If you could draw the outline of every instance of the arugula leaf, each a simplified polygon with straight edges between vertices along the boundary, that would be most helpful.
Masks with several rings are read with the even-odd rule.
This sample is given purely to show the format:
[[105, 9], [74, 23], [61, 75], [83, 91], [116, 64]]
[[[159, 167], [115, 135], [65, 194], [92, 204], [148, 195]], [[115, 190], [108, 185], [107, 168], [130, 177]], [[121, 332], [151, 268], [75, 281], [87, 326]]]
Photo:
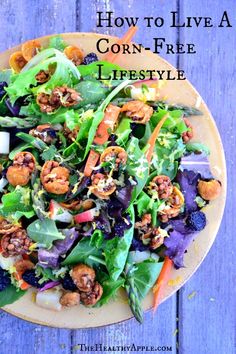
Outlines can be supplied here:
[[46, 149], [42, 152], [40, 156], [41, 156], [41, 157], [44, 161], [53, 160], [54, 156], [57, 151], [56, 147], [53, 145], [51, 145], [46, 148], [48, 149]]
[[4, 216], [5, 217], [10, 217], [16, 220], [18, 220], [20, 217], [25, 216], [26, 218], [30, 218], [35, 215], [34, 208], [33, 210], [30, 192], [30, 188], [29, 187], [25, 187], [17, 186], [13, 191], [2, 196], [2, 204], [0, 207], [0, 215]]
[[100, 102], [103, 98], [104, 100], [106, 96], [109, 91], [101, 82], [97, 81], [93, 81], [85, 80], [87, 81], [82, 81], [78, 83], [75, 87], [75, 90], [80, 93], [82, 100], [77, 106], [81, 107], [88, 104], [92, 104]]
[[42, 220], [36, 220], [30, 224], [27, 228], [27, 232], [30, 238], [36, 242], [42, 247], [46, 248], [50, 248], [55, 240], [62, 240], [66, 237], [62, 233], [58, 231], [55, 221], [54, 221], [50, 219], [46, 219]]
[[59, 34], [58, 36], [54, 36], [49, 39], [49, 43], [48, 48], [52, 48], [56, 49], [60, 51], [64, 51], [64, 50], [68, 45]]
[[91, 244], [90, 238], [87, 237], [83, 237], [78, 243], [62, 263], [62, 265], [72, 265], [80, 263], [84, 263], [90, 266], [94, 266], [94, 262], [95, 264], [98, 263], [93, 261], [95, 260], [89, 259], [89, 256], [99, 257], [102, 253], [102, 251], [95, 246], [96, 245]]
[[188, 129], [183, 119], [183, 112], [180, 110], [176, 110], [170, 111], [162, 109], [159, 109], [157, 113], [156, 111], [152, 116], [150, 121], [152, 129], [152, 131], [155, 127], [164, 116], [168, 113], [169, 117], [166, 120], [162, 127], [167, 129], [172, 132], [176, 132], [181, 135], [184, 132], [188, 130]]
[[113, 239], [109, 240], [105, 243], [104, 254], [105, 256], [106, 266], [110, 275], [111, 279], [116, 281], [119, 277], [123, 270], [127, 259], [129, 249], [133, 238], [135, 217], [133, 205], [131, 205], [127, 211], [130, 215], [131, 219], [132, 227], [125, 231], [123, 237], [114, 237]]
[[31, 144], [23, 142], [23, 143], [20, 144], [13, 149], [11, 151], [9, 155], [9, 159], [12, 160], [13, 160], [16, 154], [22, 151], [26, 151], [24, 150], [31, 148]]
[[117, 137], [116, 142], [118, 145], [123, 146], [127, 143], [129, 136], [132, 130], [130, 126], [131, 122], [131, 120], [127, 118], [123, 118], [119, 124], [115, 132], [114, 133]]
[[103, 293], [101, 298], [96, 305], [96, 307], [99, 307], [107, 303], [112, 298], [114, 298], [117, 292], [124, 284], [125, 279], [120, 277], [116, 280], [111, 279], [107, 274], [100, 270], [97, 273], [97, 278], [98, 282], [102, 285], [103, 289]]
[[12, 303], [16, 301], [23, 296], [26, 292], [16, 288], [15, 286], [11, 285], [10, 285], [0, 292], [0, 307], [4, 307], [4, 306]]
[[162, 268], [163, 262], [158, 262], [152, 259], [149, 259], [139, 263], [129, 266], [126, 276], [125, 287], [128, 297], [129, 304], [134, 315], [137, 320], [142, 324], [143, 318], [143, 312], [141, 306], [141, 300], [146, 296], [149, 291], [153, 286]]
[[133, 189], [131, 202], [135, 200], [144, 187], [146, 183], [149, 173], [149, 165], [144, 153], [143, 153], [139, 147], [139, 141], [136, 137], [132, 137], [128, 143], [126, 149], [126, 150], [128, 157], [126, 168], [128, 174], [131, 176], [135, 177], [136, 182], [137, 180], [137, 184]]

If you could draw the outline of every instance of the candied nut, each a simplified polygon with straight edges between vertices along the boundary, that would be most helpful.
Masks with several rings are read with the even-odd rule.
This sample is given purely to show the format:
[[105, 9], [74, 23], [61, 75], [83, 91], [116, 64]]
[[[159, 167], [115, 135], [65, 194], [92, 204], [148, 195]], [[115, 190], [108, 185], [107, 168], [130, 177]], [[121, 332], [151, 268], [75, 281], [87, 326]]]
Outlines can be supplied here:
[[0, 235], [4, 235], [13, 233], [21, 227], [21, 223], [13, 224], [7, 220], [2, 217], [0, 217]]
[[17, 273], [21, 273], [22, 274], [27, 270], [29, 270], [34, 269], [35, 265], [29, 260], [22, 259], [20, 260], [19, 260], [14, 263], [14, 267], [15, 267]]
[[173, 190], [173, 186], [169, 177], [164, 175], [157, 175], [159, 176], [155, 176], [148, 186], [148, 190], [150, 194], [153, 194], [154, 191], [156, 191], [159, 199], [167, 199], [171, 194]]
[[12, 233], [13, 234], [8, 234], [2, 237], [1, 242], [2, 253], [1, 254], [5, 257], [6, 257], [25, 254], [25, 253], [29, 253], [30, 246], [34, 243], [32, 241], [27, 235], [26, 230], [22, 229], [18, 229], [18, 230]]
[[188, 129], [188, 130], [182, 133], [182, 138], [184, 143], [188, 143], [193, 137], [194, 133], [192, 124], [190, 122], [187, 118], [183, 118], [186, 125]]
[[31, 40], [24, 43], [21, 48], [23, 56], [27, 62], [28, 61], [34, 56], [37, 54], [41, 47], [41, 44], [36, 40]]
[[37, 96], [36, 101], [40, 108], [41, 112], [46, 113], [51, 113], [58, 109], [60, 106], [60, 101], [52, 101], [50, 95], [45, 93], [39, 93]]
[[126, 112], [126, 116], [131, 118], [135, 123], [146, 124], [150, 119], [153, 113], [153, 108], [143, 102], [138, 100], [133, 100], [135, 101], [130, 101], [123, 105], [122, 109], [121, 107], [121, 112]]
[[8, 168], [6, 176], [8, 181], [11, 185], [15, 186], [19, 185], [22, 186], [26, 185], [29, 181], [32, 173], [35, 169], [35, 159], [33, 155], [31, 153], [27, 152], [20, 152], [15, 155], [13, 162], [13, 165]]
[[30, 173], [32, 173], [35, 169], [35, 159], [33, 155], [29, 152], [24, 152], [24, 151], [16, 154], [13, 161], [13, 166], [26, 167], [28, 168]]
[[175, 217], [179, 215], [181, 209], [179, 208], [175, 208], [168, 206], [166, 206], [168, 207], [159, 212], [158, 216], [161, 222], [165, 223], [169, 221], [168, 220]]
[[40, 125], [33, 129], [29, 131], [29, 134], [40, 139], [44, 142], [48, 144], [52, 144], [52, 143], [56, 138], [56, 133], [55, 131], [50, 124], [42, 124], [44, 125]]
[[171, 206], [175, 208], [181, 208], [184, 203], [184, 197], [181, 191], [175, 186], [174, 186], [171, 194], [168, 199], [168, 204]]
[[116, 186], [112, 177], [105, 175], [101, 173], [97, 173], [93, 175], [91, 179], [92, 181], [92, 186], [90, 187], [89, 188], [91, 192], [99, 198], [104, 199], [108, 199], [108, 196], [112, 194], [116, 190]]
[[105, 149], [101, 155], [100, 159], [100, 163], [105, 162], [109, 162], [113, 165], [114, 163], [114, 170], [118, 170], [121, 165], [125, 165], [127, 161], [127, 155], [126, 151], [122, 148], [118, 146], [110, 146]]
[[51, 95], [51, 99], [50, 99], [53, 104], [53, 102], [57, 102], [59, 101], [61, 106], [68, 107], [73, 106], [77, 104], [80, 100], [81, 102], [81, 98], [79, 93], [73, 89], [66, 86], [61, 86], [63, 87], [57, 87], [54, 89], [53, 90]]
[[50, 193], [57, 194], [64, 194], [68, 192], [69, 188], [69, 170], [66, 168], [61, 166], [60, 167], [58, 162], [49, 160], [44, 163], [40, 176], [40, 179], [46, 191]]
[[103, 289], [101, 285], [97, 282], [95, 282], [90, 292], [81, 292], [80, 296], [81, 298], [81, 302], [86, 306], [92, 306], [96, 304], [100, 299], [103, 293]]
[[64, 294], [63, 294], [61, 298], [60, 297], [60, 302], [62, 306], [68, 307], [72, 307], [78, 305], [80, 302], [80, 294], [77, 292], [68, 292]]
[[23, 166], [10, 166], [7, 171], [6, 177], [8, 181], [11, 185], [16, 186], [18, 185], [23, 186], [27, 185], [30, 179], [30, 172], [28, 168]]
[[50, 78], [50, 74], [48, 70], [41, 70], [36, 74], [35, 78], [37, 81], [37, 82], [41, 84], [47, 82]]
[[82, 50], [79, 48], [75, 46], [68, 46], [64, 49], [64, 53], [68, 59], [69, 59], [77, 66], [81, 64], [83, 60], [84, 55]]
[[151, 224], [151, 214], [144, 214], [142, 217], [141, 221], [136, 222], [134, 226], [134, 228], [138, 229], [141, 228], [146, 227], [146, 226]]
[[70, 130], [67, 126], [65, 122], [63, 130], [63, 134], [67, 139], [67, 140], [71, 141], [75, 141], [76, 138], [78, 134], [79, 130], [79, 128], [75, 128], [72, 130]]
[[72, 268], [71, 274], [70, 274], [75, 284], [79, 290], [85, 292], [89, 292], [91, 291], [94, 284], [95, 278], [95, 271], [90, 267], [84, 264], [78, 264]]
[[213, 179], [209, 181], [205, 181], [201, 180], [198, 182], [198, 191], [200, 195], [203, 199], [208, 200], [208, 201], [216, 199], [220, 194], [221, 192], [221, 183], [218, 181], [214, 179]]
[[18, 52], [14, 52], [10, 57], [9, 62], [10, 67], [17, 73], [19, 73], [22, 69], [27, 63], [27, 62], [24, 57], [21, 51], [16, 51]]

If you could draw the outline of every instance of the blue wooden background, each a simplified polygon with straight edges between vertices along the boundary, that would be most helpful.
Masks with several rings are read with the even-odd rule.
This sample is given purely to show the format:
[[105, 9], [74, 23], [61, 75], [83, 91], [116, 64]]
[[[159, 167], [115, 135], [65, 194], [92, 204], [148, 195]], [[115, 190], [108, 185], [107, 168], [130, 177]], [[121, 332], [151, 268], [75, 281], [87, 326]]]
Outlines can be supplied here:
[[[201, 267], [191, 279], [177, 294], [161, 305], [154, 319], [151, 314], [146, 314], [142, 327], [133, 320], [99, 329], [79, 330], [65, 330], [53, 329], [28, 323], [0, 311], [0, 353], [23, 354], [58, 354], [79, 353], [77, 344], [83, 343], [92, 344], [98, 343], [122, 345], [130, 344], [172, 346], [172, 353], [189, 354], [235, 354], [235, 293], [232, 288], [235, 284], [235, 267], [233, 246], [235, 242], [236, 174], [235, 170], [236, 128], [236, 87], [235, 83], [236, 69], [236, 36], [235, 32], [236, 22], [236, 0], [207, 1], [203, 0], [88, 0], [84, 1], [66, 0], [2, 0], [0, 6], [0, 47], [1, 51], [26, 40], [47, 34], [80, 31], [96, 31], [96, 11], [114, 11], [116, 16], [164, 16], [167, 24], [161, 29], [148, 29], [140, 28], [135, 41], [151, 46], [151, 37], [166, 37], [167, 42], [183, 41], [196, 44], [198, 51], [197, 55], [165, 56], [169, 61], [185, 70], [188, 78], [201, 94], [211, 111], [216, 121], [222, 137], [227, 161], [229, 182], [227, 203], [224, 218], [215, 243]], [[224, 10], [228, 11], [234, 25], [233, 29], [221, 28], [206, 29], [184, 28], [177, 29], [169, 28], [168, 12], [178, 10], [180, 19], [186, 16], [210, 16], [216, 19], [220, 18]], [[125, 29], [103, 28], [99, 32], [121, 35]]]

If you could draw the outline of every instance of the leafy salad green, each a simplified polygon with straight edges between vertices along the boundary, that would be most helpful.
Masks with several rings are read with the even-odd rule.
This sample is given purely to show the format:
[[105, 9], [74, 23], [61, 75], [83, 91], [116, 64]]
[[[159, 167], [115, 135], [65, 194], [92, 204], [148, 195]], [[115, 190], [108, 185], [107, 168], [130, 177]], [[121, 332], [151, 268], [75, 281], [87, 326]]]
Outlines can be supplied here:
[[[0, 149], [9, 150], [1, 162], [0, 190], [1, 194], [0, 219], [1, 250], [0, 255], [0, 305], [4, 306], [18, 299], [32, 287], [36, 293], [36, 305], [59, 309], [82, 303], [86, 306], [102, 306], [115, 299], [120, 288], [125, 291], [131, 309], [138, 322], [143, 321], [142, 301], [155, 284], [161, 271], [164, 259], [168, 257], [176, 268], [183, 266], [183, 258], [190, 241], [206, 224], [205, 214], [199, 210], [211, 200], [203, 196], [198, 186], [199, 182], [219, 181], [205, 176], [207, 167], [206, 162], [209, 149], [201, 143], [192, 142], [193, 128], [187, 117], [201, 114], [196, 108], [170, 104], [159, 99], [158, 82], [134, 82], [130, 80], [99, 80], [97, 74], [98, 65], [102, 65], [106, 74], [122, 69], [117, 65], [106, 61], [99, 61], [95, 53], [84, 54], [80, 48], [67, 44], [61, 37], [52, 37], [45, 49], [36, 41], [27, 42], [20, 53], [13, 53], [10, 59], [11, 70], [7, 69], [0, 73], [0, 132], [10, 136], [10, 146], [4, 139], [0, 144]], [[151, 162], [148, 156], [149, 151], [153, 152]], [[51, 304], [52, 293], [56, 300]], [[199, 171], [190, 168], [200, 166]]]

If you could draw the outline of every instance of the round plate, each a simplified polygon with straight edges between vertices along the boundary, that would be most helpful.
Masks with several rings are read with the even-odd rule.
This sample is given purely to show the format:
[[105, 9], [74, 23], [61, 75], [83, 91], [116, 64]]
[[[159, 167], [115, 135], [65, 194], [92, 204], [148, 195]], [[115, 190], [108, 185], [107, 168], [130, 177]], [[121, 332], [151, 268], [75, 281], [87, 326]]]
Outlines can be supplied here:
[[[203, 112], [203, 116], [196, 117], [192, 117], [191, 120], [195, 130], [195, 140], [205, 143], [211, 150], [210, 161], [212, 172], [222, 183], [222, 192], [220, 197], [205, 208], [205, 211], [208, 222], [206, 227], [197, 237], [195, 241], [189, 248], [184, 258], [186, 267], [178, 270], [173, 269], [170, 278], [173, 279], [172, 286], [167, 286], [163, 297], [163, 301], [175, 293], [193, 274], [199, 266], [208, 252], [215, 238], [222, 218], [226, 196], [226, 170], [224, 153], [221, 140], [214, 120], [202, 99], [198, 93], [187, 80], [183, 81], [168, 81], [161, 90], [161, 96], [168, 97], [168, 101], [172, 103], [180, 103], [199, 108]], [[56, 327], [77, 329], [82, 328], [95, 327], [112, 324], [126, 320], [132, 317], [127, 301], [123, 295], [119, 295], [118, 299], [98, 309], [90, 309], [83, 306], [79, 306], [64, 310], [60, 312], [53, 312], [36, 306], [32, 300], [32, 293], [29, 291], [25, 296], [13, 304], [4, 307], [4, 310], [18, 317], [36, 323]], [[117, 63], [122, 67], [129, 69], [135, 69], [139, 70], [144, 69], [168, 70], [177, 71], [171, 65], [160, 57], [150, 52], [146, 52], [143, 54], [120, 56]], [[117, 41], [115, 37], [91, 33], [69, 33], [61, 35], [67, 43], [80, 46], [86, 54], [90, 52], [95, 52], [96, 43], [99, 38], [108, 37], [111, 44]], [[5, 52], [0, 55], [0, 69], [7, 68], [8, 64], [9, 55], [13, 52], [20, 49], [20, 45]], [[151, 308], [152, 304], [152, 294], [150, 293], [143, 302], [143, 308], [146, 310]], [[38, 39], [43, 45], [47, 44], [49, 36]], [[98, 56], [102, 59], [102, 55]]]

